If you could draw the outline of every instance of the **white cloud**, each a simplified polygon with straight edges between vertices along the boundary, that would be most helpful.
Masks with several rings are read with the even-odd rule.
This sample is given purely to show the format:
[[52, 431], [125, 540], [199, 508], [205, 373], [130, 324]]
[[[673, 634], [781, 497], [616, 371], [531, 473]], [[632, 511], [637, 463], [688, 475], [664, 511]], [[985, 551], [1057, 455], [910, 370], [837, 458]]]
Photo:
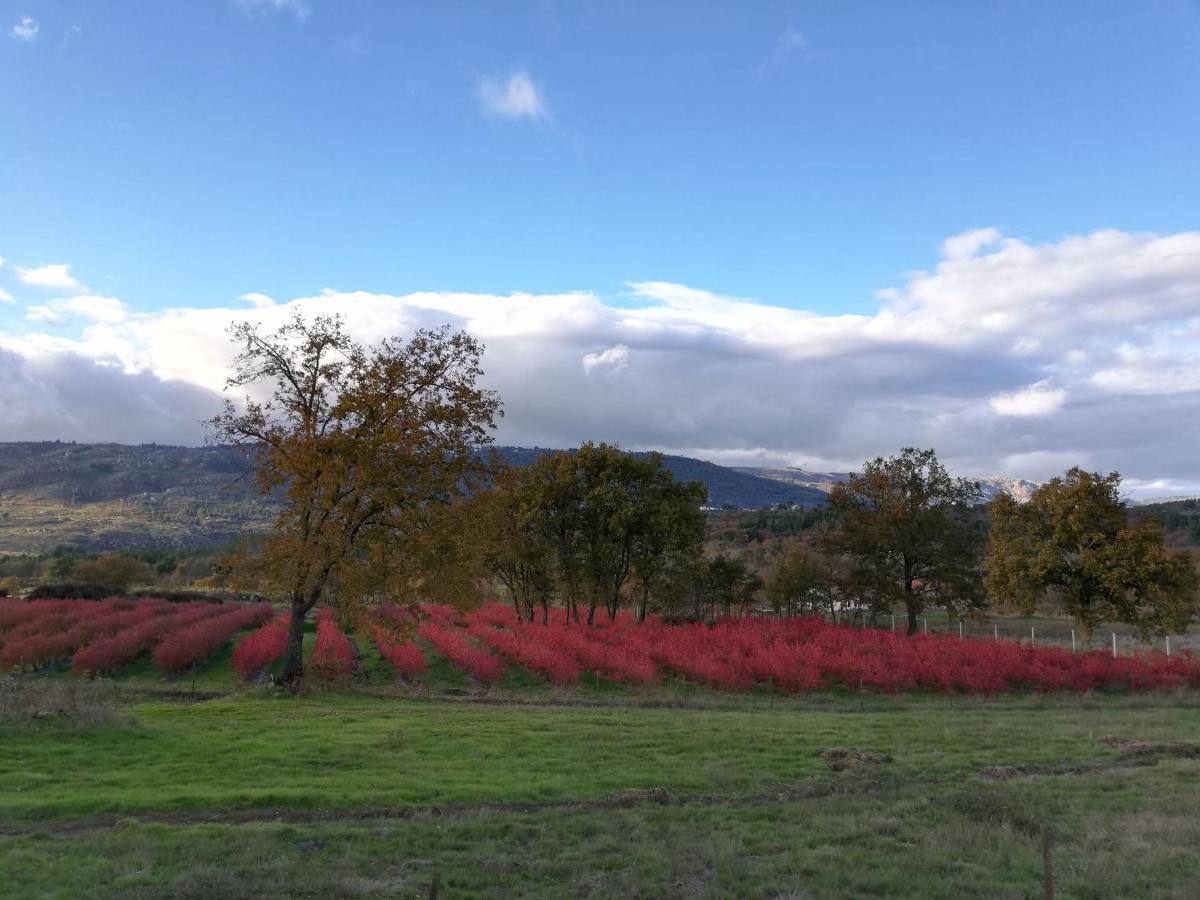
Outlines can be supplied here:
[[486, 76], [480, 79], [476, 92], [482, 111], [488, 116], [512, 119], [541, 119], [549, 117], [549, 108], [544, 96], [526, 71], [518, 70], [506, 78]]
[[23, 283], [41, 288], [68, 290], [82, 290], [84, 286], [70, 275], [70, 264], [47, 264], [30, 268], [16, 267], [17, 276]]
[[305, 21], [312, 13], [312, 7], [304, 0], [236, 0], [237, 5], [246, 13], [253, 16], [266, 17], [276, 15], [290, 15], [298, 21]]
[[38, 22], [28, 15], [24, 15], [18, 21], [9, 31], [9, 35], [12, 39], [27, 43], [31, 43], [35, 41], [40, 30]]
[[[13, 439], [97, 439], [98, 414], [71, 405], [94, 395], [72, 381], [103, 369], [105, 390], [154, 396], [153, 404], [178, 402], [193, 418], [175, 420], [175, 438], [164, 438], [165, 423], [145, 411], [152, 406], [113, 396], [110, 415], [123, 416], [124, 440], [199, 440], [195, 422], [216, 410], [233, 351], [224, 332], [231, 321], [257, 321], [274, 328], [293, 313], [343, 313], [352, 334], [366, 342], [445, 322], [467, 329], [485, 341], [487, 383], [500, 391], [507, 408], [498, 439], [523, 445], [566, 446], [587, 438], [615, 440], [630, 448], [659, 448], [733, 462], [786, 465], [802, 460], [840, 470], [903, 446], [932, 446], [960, 472], [1043, 478], [1076, 464], [1121, 471], [1132, 478], [1200, 484], [1200, 418], [1194, 414], [1200, 391], [1200, 264], [1200, 234], [1153, 235], [1105, 231], [1041, 244], [994, 235], [945, 241], [939, 264], [882, 293], [879, 309], [867, 315], [831, 315], [765, 304], [666, 281], [636, 281], [627, 288], [641, 303], [610, 303], [592, 292], [492, 295], [443, 292], [392, 294], [329, 291], [268, 305], [249, 298], [228, 308], [176, 308], [141, 314], [118, 303], [56, 299], [38, 308], [43, 323], [76, 318], [85, 326], [77, 337], [50, 328], [0, 336], [0, 348], [11, 354], [17, 392], [38, 372], [55, 413], [33, 418], [0, 402], [0, 430]], [[636, 367], [637, 382], [600, 376]]]
[[128, 311], [122, 302], [116, 298], [97, 295], [79, 295], [72, 297], [53, 300], [45, 304], [28, 306], [26, 312], [26, 317], [28, 321], [59, 325], [65, 324], [78, 317], [85, 319], [91, 322], [113, 325], [124, 321], [128, 316]]
[[261, 293], [252, 292], [240, 296], [239, 299], [247, 303], [256, 308], [262, 308], [274, 306], [276, 301], [269, 296]]
[[0, 302], [7, 303], [13, 303], [14, 299], [12, 295], [6, 290], [0, 287]]
[[979, 251], [1000, 241], [1002, 234], [997, 228], [981, 228], [964, 232], [946, 239], [940, 244], [939, 249], [942, 255], [949, 259], [960, 259], [974, 257]]
[[608, 348], [599, 353], [589, 352], [582, 357], [582, 366], [585, 374], [600, 373], [614, 373], [622, 371], [628, 367], [630, 352], [627, 346], [618, 344]]
[[999, 394], [990, 398], [989, 405], [993, 412], [1002, 416], [1029, 417], [1046, 416], [1059, 411], [1067, 400], [1067, 392], [1060, 388], [1052, 388], [1048, 380], [1042, 380], [1014, 392]]

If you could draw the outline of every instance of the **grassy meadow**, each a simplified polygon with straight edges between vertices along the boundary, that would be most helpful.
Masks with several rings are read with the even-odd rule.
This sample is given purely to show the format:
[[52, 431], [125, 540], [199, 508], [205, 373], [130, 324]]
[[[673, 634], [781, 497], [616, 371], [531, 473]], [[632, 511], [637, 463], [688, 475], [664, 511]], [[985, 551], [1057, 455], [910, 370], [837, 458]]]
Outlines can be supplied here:
[[81, 726], [52, 717], [0, 725], [0, 894], [16, 897], [428, 897], [436, 880], [440, 897], [1042, 897], [1041, 828], [1049, 827], [1058, 897], [1193, 897], [1200, 882], [1200, 761], [1192, 755], [1200, 735], [1200, 699], [1194, 692], [1104, 696], [893, 697], [827, 692], [789, 698], [714, 693], [679, 684], [632, 690], [601, 682], [556, 689], [511, 665], [501, 685], [482, 691], [434, 656], [423, 684], [395, 687], [383, 664], [363, 646], [366, 681], [351, 688], [325, 685], [291, 697], [265, 685], [233, 691], [227, 655], [212, 660], [191, 679], [168, 682], [135, 664], [110, 686], [120, 708], [116, 720]]

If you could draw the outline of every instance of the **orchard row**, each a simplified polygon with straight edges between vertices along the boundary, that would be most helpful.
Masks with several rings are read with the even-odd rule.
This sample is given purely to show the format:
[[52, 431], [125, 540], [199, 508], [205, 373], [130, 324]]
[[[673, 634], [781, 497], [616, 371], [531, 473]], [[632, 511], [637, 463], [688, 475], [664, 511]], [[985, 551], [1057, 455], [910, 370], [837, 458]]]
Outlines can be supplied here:
[[[511, 607], [492, 603], [467, 613], [431, 603], [415, 609], [386, 604], [370, 612], [356, 627], [358, 637], [370, 640], [399, 677], [411, 681], [426, 672], [427, 652], [435, 652], [482, 684], [496, 683], [513, 663], [557, 685], [575, 685], [587, 674], [615, 682], [646, 686], [672, 677], [720, 690], [751, 690], [762, 687], [788, 692], [843, 688], [891, 693], [920, 690], [954, 693], [994, 693], [1015, 690], [1062, 690], [1082, 692], [1111, 688], [1140, 690], [1200, 687], [1200, 659], [1187, 653], [1170, 656], [1154, 652], [1116, 658], [1102, 651], [1075, 653], [1062, 649], [939, 635], [904, 636], [893, 632], [830, 624], [818, 619], [723, 619], [714, 624], [666, 624], [652, 616], [640, 625], [624, 612], [613, 621], [591, 627], [568, 621], [561, 610], [547, 626], [519, 620]], [[237, 637], [231, 664], [242, 679], [251, 680], [272, 668], [287, 650], [290, 616], [266, 604], [253, 605], [113, 600], [98, 602], [70, 600], [24, 602], [0, 599], [0, 672], [36, 670], [68, 661], [73, 674], [109, 674], [147, 655], [160, 673], [178, 675], [210, 659]], [[313, 672], [330, 680], [350, 676], [357, 668], [358, 649], [326, 608], [316, 614], [316, 638], [307, 661]]]

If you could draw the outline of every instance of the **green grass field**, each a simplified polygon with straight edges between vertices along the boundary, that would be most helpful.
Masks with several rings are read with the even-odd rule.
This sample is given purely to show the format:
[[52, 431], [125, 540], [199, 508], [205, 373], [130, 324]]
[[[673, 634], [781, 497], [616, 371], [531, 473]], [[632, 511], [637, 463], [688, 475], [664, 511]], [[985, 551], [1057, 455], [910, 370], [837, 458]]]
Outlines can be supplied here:
[[[1041, 897], [1040, 826], [1051, 827], [1059, 897], [1195, 897], [1200, 880], [1200, 761], [1167, 746], [1200, 739], [1200, 697], [1183, 695], [980, 699], [811, 697], [773, 706], [762, 697], [618, 696], [599, 690], [526, 692], [515, 675], [508, 686], [485, 698], [326, 691], [288, 698], [261, 688], [206, 702], [142, 702], [128, 707], [133, 723], [80, 730], [54, 720], [0, 727], [0, 895], [18, 897], [118, 897], [427, 896], [436, 876], [442, 897], [863, 897]], [[831, 749], [878, 754], [837, 772], [820, 753]]]

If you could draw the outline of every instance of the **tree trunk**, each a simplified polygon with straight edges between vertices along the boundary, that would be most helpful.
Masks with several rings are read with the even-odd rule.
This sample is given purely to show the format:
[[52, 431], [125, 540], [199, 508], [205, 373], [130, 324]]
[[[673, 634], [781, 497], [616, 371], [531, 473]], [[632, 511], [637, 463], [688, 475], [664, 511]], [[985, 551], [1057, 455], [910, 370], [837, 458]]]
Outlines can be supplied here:
[[293, 599], [284, 668], [281, 674], [280, 683], [287, 685], [294, 685], [299, 683], [303, 676], [304, 665], [303, 658], [303, 649], [305, 618], [307, 609], [303, 600]]
[[594, 623], [595, 614], [597, 605], [594, 599], [589, 601], [589, 605], [587, 619], [587, 625], [591, 627]]
[[1081, 619], [1077, 619], [1077, 625], [1079, 632], [1081, 645], [1084, 651], [1090, 650], [1094, 629], [1092, 624]]
[[905, 596], [904, 600], [908, 618], [907, 629], [907, 635], [912, 638], [917, 632], [919, 607], [913, 589], [913, 565], [906, 557], [904, 563], [904, 584]]
[[543, 598], [541, 603], [542, 609], [542, 626], [548, 626], [549, 612], [549, 605], [547, 599]]

